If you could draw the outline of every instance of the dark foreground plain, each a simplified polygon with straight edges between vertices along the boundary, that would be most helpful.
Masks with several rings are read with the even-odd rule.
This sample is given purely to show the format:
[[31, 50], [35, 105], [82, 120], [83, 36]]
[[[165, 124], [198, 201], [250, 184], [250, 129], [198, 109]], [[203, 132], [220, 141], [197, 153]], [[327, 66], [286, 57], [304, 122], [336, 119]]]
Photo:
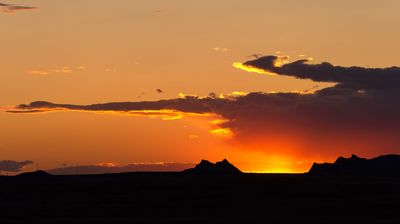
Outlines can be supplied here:
[[0, 223], [27, 223], [35, 221], [41, 223], [207, 223], [400, 223], [400, 177], [339, 177], [315, 176], [304, 174], [246, 174], [221, 176], [217, 175], [190, 175], [182, 173], [126, 173], [120, 174], [77, 176], [43, 176], [39, 175], [18, 177], [0, 177]]

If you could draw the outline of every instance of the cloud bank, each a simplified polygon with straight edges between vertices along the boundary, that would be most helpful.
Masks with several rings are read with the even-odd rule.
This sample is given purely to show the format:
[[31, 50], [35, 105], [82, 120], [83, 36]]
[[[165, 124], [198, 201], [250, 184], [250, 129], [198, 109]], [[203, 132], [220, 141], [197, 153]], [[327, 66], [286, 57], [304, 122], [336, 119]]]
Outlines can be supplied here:
[[116, 165], [111, 163], [92, 165], [73, 167], [75, 166], [69, 166], [48, 170], [46, 171], [54, 175], [74, 175], [78, 172], [80, 174], [97, 174], [114, 173], [137, 172], [165, 172], [182, 171], [189, 168], [192, 168], [196, 165], [193, 163], [169, 163], [162, 162], [158, 163], [136, 163], [123, 166]]
[[353, 89], [383, 89], [387, 90], [391, 88], [397, 89], [400, 82], [400, 67], [378, 68], [367, 68], [355, 66], [349, 67], [335, 66], [327, 62], [319, 64], [309, 64], [307, 59], [285, 64], [278, 66], [281, 58], [276, 56], [266, 56], [254, 60], [245, 62], [244, 65], [264, 70], [276, 74], [290, 76], [301, 79], [308, 79], [319, 82], [329, 82], [340, 83], [340, 87], [345, 87]]
[[33, 161], [21, 161], [21, 162], [9, 160], [2, 160], [4, 161], [0, 161], [0, 173], [1, 171], [8, 172], [18, 172], [22, 171], [22, 170], [25, 166], [32, 165], [33, 163]]
[[331, 155], [344, 154], [350, 152], [365, 155], [371, 155], [400, 152], [400, 106], [399, 102], [400, 68], [396, 67], [384, 68], [345, 67], [334, 66], [329, 63], [315, 64], [309, 64], [304, 60], [283, 64], [276, 61], [280, 59], [276, 56], [266, 56], [245, 62], [243, 66], [251, 67], [248, 71], [261, 71], [303, 79], [308, 79], [318, 82], [333, 82], [337, 85], [306, 94], [302, 93], [268, 93], [256, 92], [221, 98], [214, 94], [207, 97], [187, 96], [183, 98], [145, 102], [117, 102], [101, 104], [84, 105], [58, 104], [40, 101], [17, 106], [15, 112], [29, 112], [67, 110], [128, 112], [167, 110], [199, 114], [214, 114], [222, 117], [224, 121], [217, 124], [221, 130], [228, 130], [232, 132], [231, 143], [244, 148], [262, 150], [269, 153], [283, 154], [288, 153], [306, 155]]

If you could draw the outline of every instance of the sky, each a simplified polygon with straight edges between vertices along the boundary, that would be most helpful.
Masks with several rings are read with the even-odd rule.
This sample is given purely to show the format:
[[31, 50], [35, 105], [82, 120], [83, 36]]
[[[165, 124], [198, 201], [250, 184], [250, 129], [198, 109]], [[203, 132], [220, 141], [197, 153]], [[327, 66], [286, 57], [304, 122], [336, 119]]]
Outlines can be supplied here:
[[[333, 161], [339, 156], [357, 155], [367, 157], [399, 152], [397, 107], [394, 105], [398, 95], [396, 89], [398, 69], [373, 70], [369, 68], [385, 68], [400, 65], [400, 30], [396, 28], [400, 21], [398, 10], [400, 2], [395, 0], [312, 1], [283, 0], [279, 1], [261, 0], [246, 1], [242, 0], [197, 1], [191, 0], [120, 0], [112, 2], [101, 0], [70, 1], [52, 0], [0, 1], [0, 109], [0, 160], [12, 162], [15, 171], [25, 170], [67, 168], [75, 165], [116, 167], [142, 164], [153, 169], [169, 170], [159, 165], [176, 164], [171, 167], [191, 166], [203, 159], [217, 161], [226, 158], [245, 172], [306, 172], [314, 162]], [[96, 107], [82, 107], [82, 105], [103, 104]], [[29, 104], [36, 101], [45, 101], [50, 103]], [[345, 69], [358, 65], [360, 69]], [[110, 102], [124, 102], [116, 105]], [[309, 60], [295, 64], [299, 60]]]

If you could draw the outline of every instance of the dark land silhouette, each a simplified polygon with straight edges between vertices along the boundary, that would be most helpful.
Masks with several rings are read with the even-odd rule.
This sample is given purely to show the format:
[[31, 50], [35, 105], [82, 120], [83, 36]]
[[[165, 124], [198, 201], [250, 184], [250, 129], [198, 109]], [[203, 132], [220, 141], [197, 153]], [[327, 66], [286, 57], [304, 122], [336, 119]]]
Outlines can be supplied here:
[[[140, 172], [98, 175], [67, 175], [53, 176], [42, 170], [11, 177], [0, 176], [0, 223], [26, 223], [34, 221], [41, 223], [119, 223], [123, 222], [136, 223], [400, 223], [400, 178], [395, 169], [400, 166], [398, 160], [399, 156], [390, 155], [368, 160], [353, 156], [347, 159], [339, 158], [334, 164], [314, 165], [308, 174], [260, 174], [242, 173], [226, 160], [214, 164], [204, 160], [194, 168], [181, 172]], [[364, 170], [369, 175], [364, 175]], [[369, 171], [373, 169], [381, 171]]]
[[34, 180], [45, 179], [49, 179], [54, 177], [54, 176], [50, 174], [45, 171], [41, 170], [36, 170], [38, 171], [22, 173], [16, 176], [16, 178], [23, 179], [30, 179]]
[[400, 155], [387, 155], [381, 156], [371, 159], [361, 158], [353, 154], [350, 158], [339, 157], [334, 163], [326, 163], [320, 164], [314, 163], [312, 167], [308, 173], [315, 175], [337, 175], [341, 176], [345, 175], [350, 176], [400, 176]]

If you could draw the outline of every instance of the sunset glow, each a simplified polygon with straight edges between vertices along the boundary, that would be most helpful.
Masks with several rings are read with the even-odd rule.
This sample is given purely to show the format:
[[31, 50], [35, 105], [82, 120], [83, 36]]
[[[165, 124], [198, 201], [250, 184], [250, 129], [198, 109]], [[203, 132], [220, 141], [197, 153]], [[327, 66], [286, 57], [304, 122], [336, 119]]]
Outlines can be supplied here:
[[115, 4], [102, 0], [75, 1], [27, 0], [22, 2], [0, 1], [1, 48], [0, 61], [0, 154], [0, 159], [14, 161], [34, 161], [23, 165], [25, 170], [34, 170], [37, 162], [44, 169], [52, 169], [75, 163], [113, 167], [127, 164], [165, 162], [193, 164], [204, 159], [218, 161], [226, 158], [236, 163], [239, 168], [251, 172], [306, 172], [314, 161], [330, 161], [338, 156], [356, 154], [368, 158], [386, 153], [398, 153], [400, 126], [398, 100], [399, 47], [400, 31], [392, 28], [398, 26], [400, 2], [367, 0], [365, 5], [347, 1], [306, 2], [300, 1], [259, 1], [250, 3], [243, 1], [122, 1]]
[[218, 136], [230, 137], [232, 135], [232, 131], [230, 129], [226, 128], [220, 128], [212, 130], [211, 129], [210, 133], [215, 135]]

